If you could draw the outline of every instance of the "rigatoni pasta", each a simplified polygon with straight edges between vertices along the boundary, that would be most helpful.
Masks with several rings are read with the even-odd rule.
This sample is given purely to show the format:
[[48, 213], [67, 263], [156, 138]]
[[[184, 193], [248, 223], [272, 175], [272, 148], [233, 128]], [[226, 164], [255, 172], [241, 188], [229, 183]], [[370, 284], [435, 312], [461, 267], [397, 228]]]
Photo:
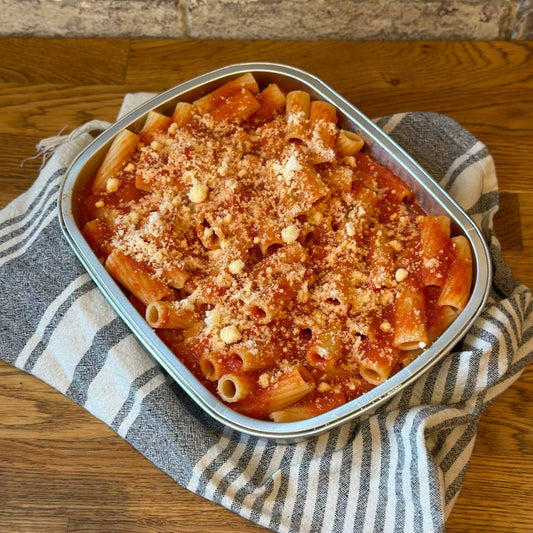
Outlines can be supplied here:
[[316, 416], [350, 401], [383, 382], [415, 358], [445, 330], [467, 304], [472, 280], [472, 257], [467, 239], [454, 234], [448, 216], [427, 216], [406, 184], [394, 173], [371, 158], [360, 134], [340, 128], [336, 109], [331, 104], [315, 100], [305, 91], [287, 91], [275, 84], [260, 88], [252, 74], [244, 74], [192, 102], [179, 102], [170, 116], [152, 110], [138, 131], [124, 130], [117, 136], [85, 194], [85, 238], [108, 271], [130, 295], [148, 323], [206, 387], [237, 412], [256, 418], [287, 422]]

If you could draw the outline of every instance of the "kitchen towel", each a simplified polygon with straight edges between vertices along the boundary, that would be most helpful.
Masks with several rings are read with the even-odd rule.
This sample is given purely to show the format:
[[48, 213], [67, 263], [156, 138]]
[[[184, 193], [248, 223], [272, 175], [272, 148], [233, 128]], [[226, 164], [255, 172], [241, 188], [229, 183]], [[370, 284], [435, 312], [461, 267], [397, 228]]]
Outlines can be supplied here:
[[[8, 363], [38, 377], [101, 419], [180, 485], [272, 530], [283, 532], [441, 532], [459, 492], [474, 443], [479, 418], [492, 400], [512, 384], [533, 357], [533, 306], [529, 289], [515, 280], [501, 257], [499, 244], [492, 228], [492, 218], [499, 205], [495, 166], [487, 148], [448, 116], [426, 113], [404, 113], [376, 120], [378, 124], [412, 155], [453, 196], [481, 228], [490, 248], [495, 275], [487, 307], [452, 352], [424, 375], [371, 414], [299, 444], [279, 444], [238, 433], [211, 419], [179, 389], [146, 353], [104, 299], [67, 244], [58, 224], [57, 203], [59, 186], [69, 163], [93, 138], [86, 132], [106, 125], [99, 122], [91, 123], [65, 137], [48, 140], [40, 147], [53, 154], [30, 189], [0, 212], [0, 301], [4, 302], [0, 320], [0, 357]], [[145, 100], [146, 94], [127, 96], [120, 113]]]

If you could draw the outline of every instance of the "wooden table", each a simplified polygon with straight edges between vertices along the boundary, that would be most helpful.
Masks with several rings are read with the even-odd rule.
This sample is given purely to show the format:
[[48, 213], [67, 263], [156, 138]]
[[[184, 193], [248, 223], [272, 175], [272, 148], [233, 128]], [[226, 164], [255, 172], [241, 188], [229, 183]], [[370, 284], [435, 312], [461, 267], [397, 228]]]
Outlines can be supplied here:
[[[13, 40], [0, 40], [0, 207], [25, 190], [37, 175], [40, 161], [19, 162], [34, 154], [34, 146], [41, 138], [57, 134], [65, 125], [68, 131], [93, 118], [113, 121], [125, 92], [160, 91], [201, 73], [231, 63], [256, 60], [283, 61], [315, 74], [372, 117], [409, 110], [442, 112], [456, 119], [487, 145], [495, 158], [501, 193], [501, 208], [496, 225], [505, 257], [517, 278], [533, 288], [533, 42], [216, 42], [128, 40]], [[227, 533], [264, 530], [178, 486], [101, 422], [45, 384], [5, 364], [0, 364], [0, 530], [9, 532], [164, 531]], [[448, 523], [448, 532], [489, 532], [533, 531], [533, 368], [528, 368], [519, 381], [495, 401], [481, 420], [478, 437], [462, 490]]]

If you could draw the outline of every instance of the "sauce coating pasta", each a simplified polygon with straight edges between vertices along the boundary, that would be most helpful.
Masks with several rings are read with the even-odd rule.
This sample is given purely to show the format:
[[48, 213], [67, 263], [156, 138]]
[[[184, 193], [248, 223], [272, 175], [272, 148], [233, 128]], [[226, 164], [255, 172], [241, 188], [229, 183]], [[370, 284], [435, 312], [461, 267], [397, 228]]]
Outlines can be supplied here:
[[449, 219], [426, 215], [405, 183], [366, 153], [363, 139], [355, 133], [338, 129], [336, 109], [326, 102], [312, 101], [304, 91], [285, 92], [274, 84], [260, 90], [252, 74], [245, 74], [192, 103], [179, 103], [171, 118], [154, 112], [140, 131], [123, 133], [111, 147], [84, 198], [85, 214], [84, 236], [112, 276], [122, 285], [159, 336], [209, 390], [238, 412], [256, 418], [285, 422], [312, 417], [349, 402], [389, 378], [437, 338], [457, 316], [469, 298], [473, 262], [465, 238], [451, 236]]

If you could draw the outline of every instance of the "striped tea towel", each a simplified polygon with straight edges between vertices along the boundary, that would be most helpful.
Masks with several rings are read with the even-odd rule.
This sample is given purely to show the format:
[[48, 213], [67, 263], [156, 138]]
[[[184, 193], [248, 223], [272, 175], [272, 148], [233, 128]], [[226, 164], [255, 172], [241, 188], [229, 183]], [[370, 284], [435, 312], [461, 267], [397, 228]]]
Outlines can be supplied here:
[[[40, 378], [101, 419], [180, 485], [272, 530], [286, 532], [441, 532], [458, 494], [473, 445], [480, 416], [489, 403], [515, 381], [533, 356], [533, 308], [529, 289], [515, 281], [500, 255], [499, 244], [492, 230], [492, 218], [499, 204], [494, 163], [486, 147], [452, 120], [437, 114], [407, 113], [380, 119], [377, 124], [389, 133], [451, 193], [481, 227], [490, 246], [495, 269], [494, 283], [488, 306], [453, 352], [418, 380], [361, 421], [346, 424], [316, 438], [289, 446], [248, 436], [226, 428], [203, 413], [146, 354], [95, 287], [68, 246], [59, 228], [56, 206], [59, 184], [71, 159], [91, 140], [89, 134], [72, 135], [56, 150], [31, 189], [0, 212], [0, 299], [6, 308], [0, 315], [0, 358]], [[122, 112], [140, 100], [132, 98], [126, 99]]]

